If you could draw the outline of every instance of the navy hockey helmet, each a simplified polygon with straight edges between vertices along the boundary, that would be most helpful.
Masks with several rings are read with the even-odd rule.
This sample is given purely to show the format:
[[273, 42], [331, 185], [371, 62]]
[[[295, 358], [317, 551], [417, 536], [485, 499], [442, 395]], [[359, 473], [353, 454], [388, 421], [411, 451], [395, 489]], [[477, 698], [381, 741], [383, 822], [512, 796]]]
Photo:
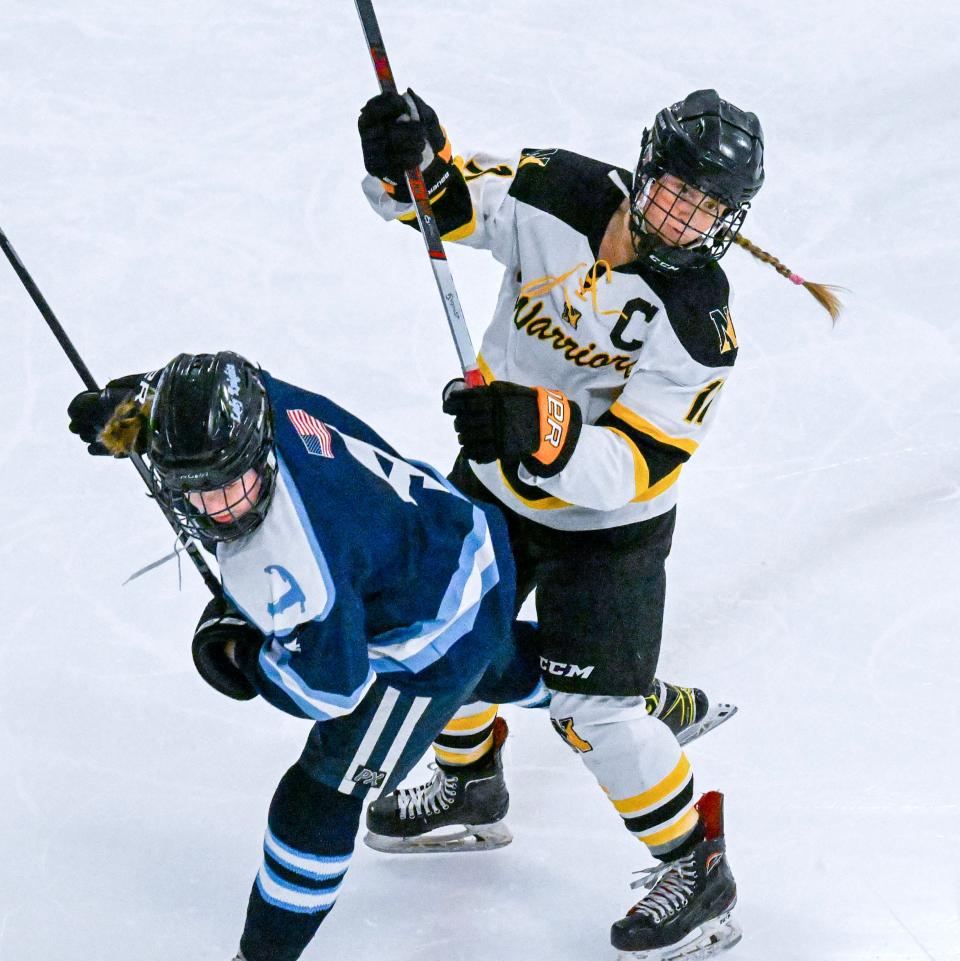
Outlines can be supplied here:
[[[150, 413], [150, 443], [146, 453], [153, 471], [158, 497], [174, 514], [182, 527], [191, 535], [210, 542], [232, 541], [252, 531], [262, 522], [272, 496], [276, 473], [271, 409], [259, 369], [238, 354], [226, 351], [215, 354], [179, 354], [159, 372]], [[201, 508], [204, 493], [222, 492], [244, 478], [252, 468], [255, 476], [231, 490], [230, 503], [221, 498], [210, 513]]]
[[[757, 116], [721, 99], [714, 89], [699, 90], [658, 113], [651, 128], [644, 130], [640, 156], [631, 191], [631, 229], [637, 255], [662, 272], [672, 273], [683, 269], [701, 267], [723, 256], [741, 227], [751, 201], [763, 184], [763, 133]], [[695, 208], [681, 202], [678, 194], [657, 189], [658, 179], [669, 174], [706, 196]], [[665, 218], [682, 226], [685, 234], [696, 234], [689, 242], [669, 243], [659, 231]], [[697, 217], [696, 210], [707, 212], [713, 217]], [[693, 230], [695, 217], [701, 228]]]

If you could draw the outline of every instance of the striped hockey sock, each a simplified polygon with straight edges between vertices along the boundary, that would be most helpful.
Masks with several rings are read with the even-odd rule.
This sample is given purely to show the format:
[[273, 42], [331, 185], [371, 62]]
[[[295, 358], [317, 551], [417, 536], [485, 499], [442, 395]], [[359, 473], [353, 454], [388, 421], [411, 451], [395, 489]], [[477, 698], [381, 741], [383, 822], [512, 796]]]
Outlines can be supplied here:
[[433, 745], [437, 760], [445, 767], [462, 767], [477, 762], [488, 754], [493, 746], [493, 727], [498, 711], [498, 706], [482, 702], [473, 702], [460, 708], [436, 739]]
[[300, 956], [337, 899], [342, 881], [350, 863], [363, 802], [360, 798], [349, 797], [311, 779], [297, 764], [283, 776], [271, 804], [263, 851], [263, 861], [250, 895], [246, 923], [241, 943], [242, 957], [248, 961], [294, 961]]
[[699, 821], [693, 798], [693, 774], [685, 754], [681, 753], [679, 761], [668, 774], [650, 788], [631, 796], [618, 798], [611, 796], [610, 799], [630, 832], [647, 846], [655, 857], [667, 860], [693, 836]]

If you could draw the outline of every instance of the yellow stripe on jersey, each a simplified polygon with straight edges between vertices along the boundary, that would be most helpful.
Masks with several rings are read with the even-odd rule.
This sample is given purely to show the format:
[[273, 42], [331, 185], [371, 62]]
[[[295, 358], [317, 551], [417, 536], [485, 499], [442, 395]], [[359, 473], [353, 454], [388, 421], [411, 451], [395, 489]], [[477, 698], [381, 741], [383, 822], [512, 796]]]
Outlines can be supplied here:
[[637, 495], [636, 499], [640, 499], [649, 488], [649, 468], [643, 455], [629, 436], [622, 431], [611, 426], [605, 428], [623, 439], [627, 444], [633, 458], [635, 485]]
[[638, 431], [652, 437], [661, 443], [675, 447], [684, 451], [689, 454], [693, 454], [699, 447], [699, 443], [689, 438], [680, 438], [672, 437], [652, 423], [624, 405], [620, 401], [616, 401], [610, 408], [610, 413], [622, 420]]
[[614, 806], [623, 817], [635, 817], [646, 810], [659, 804], [684, 784], [690, 774], [690, 764], [685, 754], [681, 752], [680, 760], [674, 769], [662, 780], [651, 788], [634, 796], [622, 799], [611, 799]]
[[[470, 236], [476, 230], [476, 212], [475, 208], [471, 208], [471, 219], [465, 224], [459, 227], [453, 229], [441, 235], [441, 239], [445, 241], [456, 242]], [[413, 212], [399, 216], [398, 220], [406, 224], [414, 224], [417, 219], [415, 210]], [[434, 206], [442, 197], [446, 191], [446, 187], [431, 199], [431, 205]]]
[[493, 721], [497, 715], [498, 705], [493, 705], [476, 714], [459, 718], [455, 718], [447, 723], [443, 729], [444, 733], [464, 734], [479, 730]]
[[691, 801], [691, 806], [685, 815], [676, 822], [668, 827], [649, 834], [636, 835], [642, 842], [652, 847], [659, 847], [687, 834], [696, 826], [699, 816]]
[[634, 460], [634, 473], [636, 492], [636, 496], [632, 498], [631, 503], [644, 502], [652, 500], [661, 494], [676, 482], [680, 475], [682, 468], [682, 464], [653, 485], [649, 484], [650, 475], [648, 466], [644, 457], [632, 439], [622, 431], [612, 426], [605, 426], [606, 429], [623, 438], [628, 445]]
[[652, 500], [661, 494], [676, 482], [680, 475], [683, 465], [681, 464], [658, 482], [633, 498], [632, 502], [646, 502]]
[[471, 219], [466, 224], [442, 234], [441, 239], [445, 241], [456, 242], [464, 239], [468, 237], [475, 231], [477, 222], [476, 213], [476, 209], [471, 204]]
[[492, 384], [496, 379], [492, 372], [492, 371], [482, 355], [478, 354], [477, 359], [478, 367], [482, 374], [487, 385]]
[[550, 496], [539, 499], [535, 499], [527, 498], [516, 490], [510, 482], [498, 461], [498, 469], [503, 482], [506, 487], [515, 498], [528, 507], [537, 510], [552, 510], [574, 506], [568, 502], [556, 497]]
[[[474, 233], [477, 224], [476, 209], [471, 200], [471, 218], [466, 222], [441, 234], [441, 240], [455, 242], [465, 239]], [[446, 186], [430, 197], [430, 203], [437, 214], [441, 213], [435, 210], [449, 189]], [[445, 162], [450, 162], [452, 151], [449, 139], [447, 139], [439, 155], [440, 159]], [[412, 225], [417, 221], [416, 210], [397, 217], [397, 219], [405, 224]], [[451, 161], [463, 176], [463, 158], [458, 156]]]

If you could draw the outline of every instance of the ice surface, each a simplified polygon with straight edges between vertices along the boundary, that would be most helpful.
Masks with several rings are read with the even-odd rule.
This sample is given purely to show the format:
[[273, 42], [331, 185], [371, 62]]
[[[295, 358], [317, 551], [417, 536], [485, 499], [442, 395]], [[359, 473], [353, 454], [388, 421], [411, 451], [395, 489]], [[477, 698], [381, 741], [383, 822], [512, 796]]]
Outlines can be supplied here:
[[[397, 76], [433, 104], [459, 147], [564, 146], [631, 166], [653, 111], [704, 85], [761, 114], [768, 139], [768, 181], [744, 232], [805, 276], [849, 286], [847, 315], [834, 331], [809, 296], [736, 249], [726, 259], [742, 353], [713, 436], [686, 472], [670, 579], [662, 673], [740, 704], [736, 720], [690, 748], [699, 786], [726, 790], [730, 859], [739, 880], [744, 937], [730, 961], [956, 961], [960, 956], [957, 543], [960, 539], [958, 168], [959, 15], [948, 2], [694, 3], [383, 1], [380, 21]], [[0, 20], [0, 223], [99, 379], [156, 366], [180, 351], [235, 347], [287, 379], [321, 390], [371, 421], [402, 450], [446, 467], [456, 447], [437, 399], [456, 362], [419, 237], [380, 223], [361, 198], [356, 112], [376, 87], [352, 4], [254, 0], [3, 2]], [[307, 727], [260, 704], [234, 704], [206, 689], [189, 664], [188, 640], [206, 594], [188, 566], [180, 593], [172, 567], [121, 588], [128, 573], [170, 549], [171, 536], [128, 466], [91, 460], [65, 429], [65, 404], [81, 385], [9, 267], [0, 262], [2, 597], [7, 628], [0, 639], [0, 960], [5, 961], [225, 961], [235, 951], [273, 785], [299, 752]], [[607, 926], [631, 903], [630, 872], [649, 862], [541, 713], [509, 712], [513, 846], [487, 855], [392, 859], [360, 848], [339, 904], [304, 957], [396, 961], [576, 961], [611, 958]], [[451, 261], [471, 327], [479, 334], [494, 302], [500, 271], [484, 254], [453, 250]]]

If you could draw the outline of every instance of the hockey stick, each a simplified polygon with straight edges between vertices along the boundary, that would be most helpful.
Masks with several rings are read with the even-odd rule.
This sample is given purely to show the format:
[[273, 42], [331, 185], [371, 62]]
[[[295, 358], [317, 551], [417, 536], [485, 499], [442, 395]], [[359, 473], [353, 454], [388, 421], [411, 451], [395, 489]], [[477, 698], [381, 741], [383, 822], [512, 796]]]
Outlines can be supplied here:
[[[0, 246], [21, 281], [88, 390], [99, 391], [97, 383], [31, 276], [15, 251], [2, 228], [0, 228]], [[172, 515], [157, 498], [151, 473], [139, 455], [131, 454], [130, 459], [146, 485], [151, 495], [177, 535], [178, 540], [187, 552], [207, 586], [214, 595], [221, 594], [221, 585], [203, 558], [198, 548], [181, 529]]]
[[[426, 247], [467, 387], [483, 386], [484, 382], [466, 323], [421, 171], [418, 165], [405, 173], [405, 180], [415, 204], [417, 221]], [[356, 6], [377, 78], [382, 92], [398, 93], [398, 91], [371, 0], [355, 0]]]

